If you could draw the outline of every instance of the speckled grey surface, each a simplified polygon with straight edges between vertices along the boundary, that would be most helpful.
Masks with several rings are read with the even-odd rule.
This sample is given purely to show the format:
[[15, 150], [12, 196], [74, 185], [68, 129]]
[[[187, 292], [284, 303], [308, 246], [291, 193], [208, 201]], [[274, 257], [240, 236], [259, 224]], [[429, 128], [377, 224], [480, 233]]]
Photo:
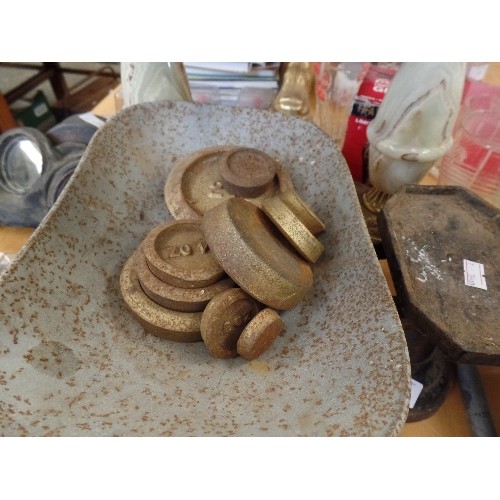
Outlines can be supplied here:
[[[95, 135], [67, 189], [0, 281], [0, 433], [4, 435], [127, 436], [150, 435], [202, 436], [209, 435], [276, 436], [395, 435], [400, 431], [408, 411], [410, 376], [409, 358], [399, 319], [367, 233], [350, 175], [343, 159], [328, 136], [308, 122], [276, 113], [250, 109], [164, 102], [129, 107], [107, 122]], [[318, 237], [327, 250], [313, 267], [315, 281], [311, 291], [301, 305], [283, 314], [287, 332], [260, 358], [250, 363], [241, 358], [221, 360], [210, 357], [203, 343], [189, 344], [172, 343], [146, 334], [130, 316], [119, 294], [119, 273], [126, 259], [154, 226], [171, 218], [164, 203], [163, 190], [167, 174], [178, 159], [200, 148], [229, 143], [259, 148], [285, 164], [300, 195], [326, 224], [326, 231]]]

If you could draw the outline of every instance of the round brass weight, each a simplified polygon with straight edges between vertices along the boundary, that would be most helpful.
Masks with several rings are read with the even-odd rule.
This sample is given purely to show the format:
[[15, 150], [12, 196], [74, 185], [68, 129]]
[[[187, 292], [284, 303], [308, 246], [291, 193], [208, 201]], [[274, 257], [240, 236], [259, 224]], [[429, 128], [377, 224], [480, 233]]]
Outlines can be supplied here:
[[183, 288], [199, 288], [213, 284], [223, 277], [224, 272], [208, 247], [203, 234], [200, 221], [179, 220], [166, 223], [154, 228], [146, 237], [142, 245], [143, 251], [150, 269], [161, 280], [171, 285]]
[[273, 226], [261, 209], [242, 198], [233, 197], [204, 214], [202, 225], [206, 240], [211, 250], [228, 275], [244, 290], [260, 302], [276, 309], [286, 310], [295, 307], [305, 296], [313, 285], [313, 275], [310, 265], [302, 259]]
[[199, 219], [205, 211], [232, 196], [223, 189], [219, 173], [219, 163], [223, 154], [234, 148], [229, 146], [217, 146], [195, 151], [183, 158], [174, 165], [167, 178], [164, 189], [164, 197], [166, 205], [171, 215], [176, 219]]
[[203, 312], [200, 326], [202, 338], [211, 354], [215, 357], [224, 359], [236, 357], [238, 355], [237, 350], [237, 343], [241, 332], [252, 318], [259, 312], [259, 304], [251, 297], [240, 288], [232, 288], [221, 293], [214, 297], [208, 304]]
[[[185, 157], [174, 166], [167, 177], [164, 189], [164, 197], [166, 205], [171, 215], [176, 219], [200, 219], [208, 210], [234, 196], [223, 187], [220, 171], [220, 163], [223, 155], [230, 151], [242, 148], [235, 146], [218, 146], [199, 150]], [[260, 207], [263, 199], [274, 195], [284, 189], [293, 189], [293, 184], [289, 175], [285, 168], [277, 164], [276, 176], [259, 197], [251, 198], [251, 202]]]
[[180, 342], [194, 342], [202, 340], [200, 329], [202, 312], [186, 312], [172, 311], [157, 304], [146, 295], [142, 289], [137, 276], [136, 265], [136, 253], [129, 257], [122, 269], [120, 277], [120, 290], [125, 303], [134, 317], [144, 328], [149, 333], [168, 340]]
[[174, 310], [188, 312], [202, 311], [211, 299], [216, 295], [227, 289], [232, 288], [236, 284], [229, 278], [224, 278], [211, 285], [200, 288], [184, 288], [176, 287], [164, 282], [155, 276], [150, 270], [141, 247], [137, 252], [137, 262], [136, 260], [138, 278], [142, 288], [146, 295], [158, 304], [164, 307]]
[[315, 263], [323, 252], [324, 247], [290, 209], [279, 197], [273, 197], [264, 201], [262, 209], [274, 224], [297, 251], [303, 257], [311, 263]]
[[280, 196], [283, 201], [312, 234], [315, 235], [325, 230], [325, 225], [293, 188], [280, 191]]
[[244, 358], [248, 360], [254, 360], [267, 350], [273, 344], [275, 340], [284, 330], [285, 326], [281, 316], [273, 309], [267, 308], [260, 311], [246, 326], [240, 336], [237, 343], [237, 352]]
[[252, 148], [237, 148], [222, 155], [219, 169], [223, 187], [232, 195], [249, 198], [254, 198], [260, 196], [271, 186], [277, 170], [279, 166], [270, 156], [259, 150]]

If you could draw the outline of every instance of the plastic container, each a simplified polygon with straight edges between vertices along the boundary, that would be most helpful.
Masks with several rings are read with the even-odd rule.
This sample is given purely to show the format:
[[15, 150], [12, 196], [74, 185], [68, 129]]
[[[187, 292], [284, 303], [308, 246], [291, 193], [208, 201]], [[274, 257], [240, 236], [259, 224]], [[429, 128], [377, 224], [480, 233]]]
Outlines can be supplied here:
[[442, 159], [439, 171], [438, 185], [459, 185], [469, 189], [487, 201], [500, 208], [500, 110], [493, 106], [492, 110], [486, 109], [472, 109], [465, 111], [457, 131], [453, 147]]

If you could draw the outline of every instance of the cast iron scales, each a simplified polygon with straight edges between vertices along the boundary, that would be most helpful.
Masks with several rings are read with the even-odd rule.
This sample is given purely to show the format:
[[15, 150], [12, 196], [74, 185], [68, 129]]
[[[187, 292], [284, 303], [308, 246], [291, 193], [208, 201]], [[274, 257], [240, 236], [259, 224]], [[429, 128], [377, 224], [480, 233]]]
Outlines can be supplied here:
[[[379, 217], [379, 225], [385, 250], [398, 295], [403, 303], [403, 312], [412, 319], [413, 323], [428, 335], [450, 360], [457, 362], [496, 365], [500, 365], [500, 211], [463, 188], [450, 186], [407, 186], [388, 201]], [[483, 264], [487, 290], [466, 284], [464, 274], [464, 260]]]
[[[435, 345], [443, 355], [440, 385], [446, 393], [446, 361], [452, 361], [461, 366], [468, 364], [500, 365], [500, 261], [499, 257], [500, 235], [500, 211], [466, 189], [453, 186], [409, 186], [405, 187], [389, 199], [378, 218], [380, 234], [397, 293], [397, 301], [402, 318], [408, 319], [422, 335], [415, 343], [421, 343], [417, 361], [412, 360], [412, 369], [424, 360], [422, 345]], [[424, 410], [420, 419], [430, 416], [441, 404], [444, 395], [432, 394], [434, 409]], [[475, 274], [465, 271], [475, 268], [483, 270]]]

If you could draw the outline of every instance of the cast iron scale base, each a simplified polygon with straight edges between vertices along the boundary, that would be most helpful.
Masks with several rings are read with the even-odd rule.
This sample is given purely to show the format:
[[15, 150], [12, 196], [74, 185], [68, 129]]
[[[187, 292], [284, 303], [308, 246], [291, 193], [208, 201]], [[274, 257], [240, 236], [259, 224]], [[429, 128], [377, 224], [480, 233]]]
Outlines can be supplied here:
[[500, 211], [464, 188], [452, 186], [410, 186], [403, 188], [388, 200], [377, 218], [379, 234], [397, 292], [396, 300], [408, 342], [413, 378], [425, 385], [415, 407], [410, 411], [408, 422], [427, 418], [437, 411], [446, 397], [455, 363], [461, 381], [461, 371], [470, 373], [473, 364], [500, 365]]

